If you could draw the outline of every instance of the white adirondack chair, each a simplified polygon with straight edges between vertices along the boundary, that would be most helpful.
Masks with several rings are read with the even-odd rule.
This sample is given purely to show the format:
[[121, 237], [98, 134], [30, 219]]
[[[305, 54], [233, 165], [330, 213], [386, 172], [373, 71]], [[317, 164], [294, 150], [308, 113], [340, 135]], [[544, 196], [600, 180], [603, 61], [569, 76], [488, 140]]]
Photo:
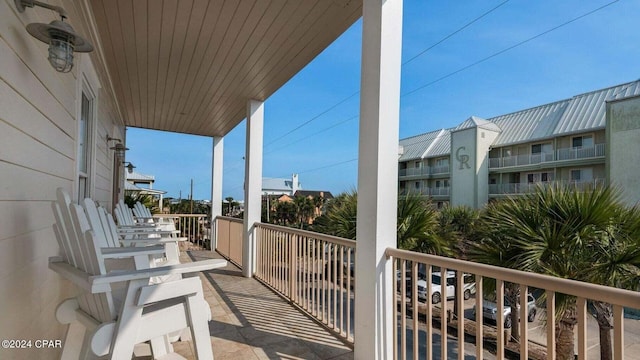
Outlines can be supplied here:
[[[179, 247], [178, 243], [187, 240], [187, 238], [177, 236], [179, 233], [172, 222], [169, 226], [146, 223], [140, 223], [135, 220], [131, 209], [121, 200], [118, 203], [114, 211], [118, 220], [118, 224], [116, 228], [121, 242], [125, 246], [139, 246], [154, 245], [157, 241], [164, 242], [168, 244], [173, 240], [174, 245], [166, 245], [173, 247], [175, 251], [175, 259], [179, 258]], [[168, 251], [166, 255], [174, 257]], [[108, 216], [109, 221], [113, 221], [112, 217]]]
[[[78, 297], [66, 300], [59, 305], [56, 314], [58, 321], [69, 326], [61, 359], [86, 359], [95, 356], [106, 356], [110, 359], [130, 359], [135, 344], [151, 340], [155, 358], [178, 358], [172, 352], [170, 343], [164, 340], [170, 334], [189, 327], [198, 359], [212, 359], [202, 286], [198, 277], [183, 279], [150, 285], [150, 277], [174, 275], [211, 269], [227, 265], [225, 261], [213, 260], [153, 268], [149, 268], [148, 256], [165, 250], [161, 247], [115, 248], [100, 249], [103, 240], [92, 229], [80, 235], [79, 231], [89, 226], [83, 209], [78, 204], [69, 204], [69, 211], [60, 208], [59, 201], [52, 203], [56, 220], [54, 230], [63, 256], [50, 258], [49, 267], [79, 287], [82, 292]], [[134, 257], [136, 266], [145, 268], [130, 271], [106, 272], [105, 259]], [[112, 286], [119, 283], [127, 284], [124, 298], [119, 299], [113, 295]]]

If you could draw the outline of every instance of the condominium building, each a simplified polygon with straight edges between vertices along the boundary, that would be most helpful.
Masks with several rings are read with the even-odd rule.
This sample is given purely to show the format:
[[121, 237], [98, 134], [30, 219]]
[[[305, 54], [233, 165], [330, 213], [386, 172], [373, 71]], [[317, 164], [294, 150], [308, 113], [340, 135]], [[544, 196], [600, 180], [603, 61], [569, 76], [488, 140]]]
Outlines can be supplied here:
[[586, 189], [598, 184], [613, 184], [620, 187], [628, 204], [637, 204], [640, 199], [640, 80], [578, 95], [571, 98], [487, 119], [472, 116], [454, 128], [438, 130], [400, 140], [399, 157], [399, 188], [401, 193], [416, 192], [429, 197], [439, 206], [447, 204], [480, 207], [493, 199], [529, 192], [540, 184], [559, 182], [569, 184], [579, 189]]

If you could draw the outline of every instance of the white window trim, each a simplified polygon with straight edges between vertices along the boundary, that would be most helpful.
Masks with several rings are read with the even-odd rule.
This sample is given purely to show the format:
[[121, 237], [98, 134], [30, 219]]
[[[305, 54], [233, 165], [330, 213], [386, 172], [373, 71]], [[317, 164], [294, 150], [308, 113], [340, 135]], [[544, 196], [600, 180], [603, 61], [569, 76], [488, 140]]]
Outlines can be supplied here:
[[583, 146], [579, 147], [574, 147], [573, 144], [573, 140], [574, 138], [578, 138], [591, 137], [593, 142], [593, 147], [595, 147], [596, 143], [596, 139], [594, 131], [589, 133], [577, 134], [570, 137], [570, 142], [569, 147], [572, 149], [577, 149], [584, 148]]
[[[98, 94], [101, 87], [96, 71], [88, 55], [76, 58], [77, 69], [76, 94], [76, 134], [75, 159], [74, 197], [78, 197], [78, 191], [80, 184], [80, 177], [85, 176], [88, 178], [87, 195], [92, 196], [95, 194], [95, 172], [97, 155], [98, 139], [98, 110], [99, 98]], [[88, 141], [91, 148], [89, 152], [88, 165], [87, 173], [82, 173], [79, 168], [79, 163], [80, 151], [79, 147], [80, 125], [80, 119], [82, 115], [82, 98], [83, 92], [91, 103], [91, 118], [88, 127], [89, 134]]]

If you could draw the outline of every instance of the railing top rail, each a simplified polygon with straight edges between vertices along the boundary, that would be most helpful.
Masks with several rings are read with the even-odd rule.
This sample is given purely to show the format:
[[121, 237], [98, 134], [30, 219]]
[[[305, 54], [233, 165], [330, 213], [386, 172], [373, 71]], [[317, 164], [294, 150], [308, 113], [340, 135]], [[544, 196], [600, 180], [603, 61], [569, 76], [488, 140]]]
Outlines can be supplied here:
[[243, 223], [243, 220], [238, 218], [231, 217], [225, 216], [218, 216], [213, 220], [223, 220], [236, 223]]
[[356, 241], [352, 240], [324, 234], [298, 229], [291, 228], [277, 225], [261, 223], [255, 223], [255, 228], [262, 228], [285, 232], [303, 236], [313, 238], [319, 240], [330, 242], [335, 244], [355, 248], [356, 246]]
[[432, 255], [391, 248], [387, 248], [385, 252], [387, 256], [438, 266], [444, 268], [451, 268], [465, 272], [525, 285], [580, 297], [633, 308], [637, 308], [640, 303], [640, 292], [633, 291], [550, 276], [484, 264]]

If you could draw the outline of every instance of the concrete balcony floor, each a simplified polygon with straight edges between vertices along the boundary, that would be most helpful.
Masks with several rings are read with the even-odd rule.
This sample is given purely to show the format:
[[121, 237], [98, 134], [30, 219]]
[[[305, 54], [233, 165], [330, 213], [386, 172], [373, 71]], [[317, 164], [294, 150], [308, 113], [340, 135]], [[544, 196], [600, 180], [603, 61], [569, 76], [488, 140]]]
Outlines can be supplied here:
[[[322, 326], [268, 288], [256, 280], [243, 277], [239, 268], [230, 263], [227, 267], [199, 274], [202, 280], [205, 297], [211, 308], [212, 316], [209, 326], [213, 352], [215, 360], [238, 359], [331, 359], [342, 360], [353, 359], [353, 350]], [[189, 251], [182, 254], [181, 262], [195, 261], [213, 258], [222, 258], [216, 252], [206, 251]], [[190, 341], [174, 342], [175, 351], [188, 359], [196, 359]], [[143, 347], [137, 348], [135, 360], [150, 359], [148, 348]]]

